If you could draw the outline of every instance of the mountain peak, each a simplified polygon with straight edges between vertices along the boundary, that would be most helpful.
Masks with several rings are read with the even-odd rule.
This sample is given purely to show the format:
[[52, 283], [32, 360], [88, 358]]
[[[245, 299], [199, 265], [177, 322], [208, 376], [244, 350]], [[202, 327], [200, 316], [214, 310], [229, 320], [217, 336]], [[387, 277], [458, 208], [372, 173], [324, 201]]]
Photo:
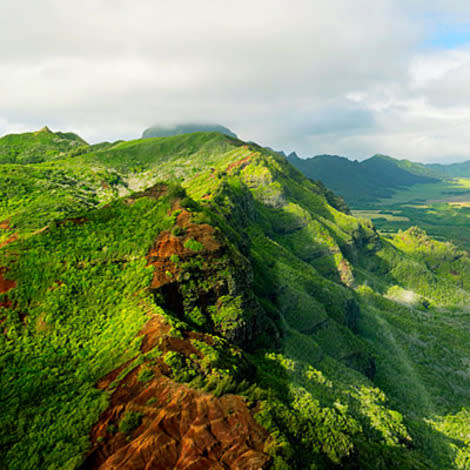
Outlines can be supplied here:
[[43, 133], [52, 134], [53, 132], [49, 129], [47, 125], [45, 125], [45, 126], [41, 128], [41, 129], [36, 132], [36, 134]]
[[290, 153], [287, 157], [288, 160], [299, 160], [300, 158], [295, 151], [294, 151]]
[[198, 132], [218, 132], [234, 138], [238, 138], [237, 135], [228, 128], [219, 124], [211, 123], [184, 123], [171, 126], [153, 126], [145, 130], [142, 135], [142, 138], [162, 137], [166, 137], [183, 134]]

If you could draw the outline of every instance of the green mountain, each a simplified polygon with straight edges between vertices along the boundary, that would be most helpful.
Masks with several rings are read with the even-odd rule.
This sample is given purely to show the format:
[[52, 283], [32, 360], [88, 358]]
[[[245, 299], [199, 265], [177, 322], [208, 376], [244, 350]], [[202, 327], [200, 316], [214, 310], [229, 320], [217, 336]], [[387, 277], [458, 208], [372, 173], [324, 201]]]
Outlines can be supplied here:
[[142, 135], [142, 138], [163, 137], [167, 137], [184, 134], [198, 132], [218, 132], [233, 138], [237, 138], [236, 134], [226, 127], [216, 124], [190, 123], [185, 123], [169, 127], [159, 126], [153, 126], [145, 130]]
[[470, 256], [448, 242], [436, 242], [417, 227], [384, 239], [369, 221], [352, 217], [344, 203], [321, 184], [309, 180], [277, 153], [219, 133], [195, 133], [162, 138], [151, 138], [92, 147], [88, 152], [40, 163], [0, 165], [0, 308], [0, 402], [0, 460], [6, 469], [175, 468], [464, 469], [470, 460], [469, 346]]
[[20, 134], [11, 134], [0, 138], [0, 164], [7, 163], [36, 163], [46, 161], [63, 157], [67, 153], [81, 150], [89, 145], [75, 133], [52, 132], [47, 126], [36, 132]]
[[423, 165], [404, 160], [398, 160], [382, 155], [376, 155], [364, 161], [352, 161], [344, 157], [327, 155], [320, 155], [312, 158], [304, 159], [300, 158], [293, 152], [287, 157], [289, 162], [311, 179], [316, 180], [321, 180], [325, 185], [345, 198], [347, 202], [353, 205], [384, 198], [390, 197], [396, 189], [410, 186], [421, 183], [434, 183], [441, 179], [443, 175]]
[[470, 161], [464, 161], [464, 162], [449, 164], [429, 164], [425, 166], [444, 175], [448, 177], [466, 177], [466, 178], [470, 177]]

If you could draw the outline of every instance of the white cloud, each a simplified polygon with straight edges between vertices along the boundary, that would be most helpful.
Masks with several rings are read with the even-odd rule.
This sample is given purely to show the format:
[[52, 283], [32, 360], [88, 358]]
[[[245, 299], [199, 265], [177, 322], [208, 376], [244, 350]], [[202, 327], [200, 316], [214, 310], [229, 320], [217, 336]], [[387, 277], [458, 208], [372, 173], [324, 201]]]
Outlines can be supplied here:
[[0, 43], [8, 46], [0, 49], [0, 133], [39, 127], [46, 123], [54, 128], [75, 130], [91, 141], [136, 137], [149, 124], [193, 120], [216, 121], [231, 127], [244, 138], [287, 150], [296, 149], [305, 155], [327, 152], [361, 156], [382, 152], [415, 159], [470, 158], [465, 128], [470, 122], [470, 85], [470, 49], [418, 52], [431, 24], [419, 13], [442, 14], [450, 21], [470, 20], [470, 8], [463, 3], [386, 0], [275, 1], [241, 0], [237, 2], [200, 0], [83, 0], [78, 4], [69, 0], [16, 0], [0, 0]]

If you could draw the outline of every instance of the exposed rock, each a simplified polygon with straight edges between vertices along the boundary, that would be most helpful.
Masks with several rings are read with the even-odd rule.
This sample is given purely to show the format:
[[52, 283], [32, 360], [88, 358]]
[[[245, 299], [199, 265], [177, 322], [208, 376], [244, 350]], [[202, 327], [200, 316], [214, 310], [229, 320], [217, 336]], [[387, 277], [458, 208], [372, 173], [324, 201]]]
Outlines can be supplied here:
[[[16, 282], [15, 280], [7, 279], [4, 277], [5, 271], [6, 273], [6, 268], [0, 267], [0, 295], [8, 293], [10, 290], [16, 287]], [[4, 300], [0, 300], [0, 307], [5, 307], [7, 308], [11, 306], [11, 301], [6, 298], [2, 299]]]
[[[225, 395], [218, 398], [209, 393], [193, 389], [169, 379], [163, 361], [159, 360], [152, 368], [153, 377], [146, 381], [139, 380], [139, 372], [142, 366], [138, 366], [124, 377], [112, 394], [110, 404], [92, 429], [91, 438], [93, 447], [81, 468], [86, 469], [114, 470], [175, 469], [187, 470], [210, 469], [263, 469], [270, 463], [270, 457], [262, 451], [269, 435], [254, 419], [243, 398], [235, 395]], [[143, 352], [153, 349], [158, 344], [162, 351], [175, 350], [188, 354], [200, 354], [188, 338], [184, 339], [166, 336], [169, 328], [159, 317], [153, 317], [143, 329], [144, 339], [142, 345]], [[126, 433], [118, 431], [121, 420], [130, 410], [142, 418], [136, 428]], [[102, 378], [98, 386], [103, 389], [109, 389], [126, 365]], [[201, 340], [206, 339], [202, 334], [193, 333]]]
[[[251, 290], [252, 274], [249, 264], [242, 256], [234, 251], [216, 228], [206, 223], [196, 223], [192, 221], [191, 214], [188, 210], [175, 206], [179, 213], [176, 219], [176, 224], [172, 232], [166, 231], [160, 233], [148, 255], [149, 264], [154, 265], [154, 273], [150, 288], [154, 294], [157, 304], [193, 325], [222, 335], [239, 346], [250, 348], [257, 322], [262, 312]], [[191, 316], [194, 309], [198, 309], [198, 319]]]

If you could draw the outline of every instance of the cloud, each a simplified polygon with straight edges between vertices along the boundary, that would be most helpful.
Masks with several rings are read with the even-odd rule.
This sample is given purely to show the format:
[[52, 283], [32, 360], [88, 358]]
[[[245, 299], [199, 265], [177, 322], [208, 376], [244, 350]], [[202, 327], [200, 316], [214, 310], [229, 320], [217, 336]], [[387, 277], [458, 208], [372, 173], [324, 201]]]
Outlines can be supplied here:
[[241, 137], [286, 150], [295, 149], [305, 155], [328, 152], [362, 156], [380, 152], [416, 159], [469, 158], [465, 130], [469, 114], [465, 101], [470, 89], [467, 85], [468, 57], [465, 46], [449, 51], [420, 50], [440, 14], [449, 22], [470, 19], [470, 9], [463, 3], [383, 0], [379, 2], [370, 0], [331, 0], [327, 2], [241, 0], [237, 2], [198, 0], [140, 0], [84, 0], [79, 3], [68, 1], [0, 0], [0, 42], [9, 46], [0, 49], [0, 133], [48, 125], [53, 128], [77, 131], [90, 141], [137, 137], [147, 125], [191, 120], [216, 121], [233, 128]]

